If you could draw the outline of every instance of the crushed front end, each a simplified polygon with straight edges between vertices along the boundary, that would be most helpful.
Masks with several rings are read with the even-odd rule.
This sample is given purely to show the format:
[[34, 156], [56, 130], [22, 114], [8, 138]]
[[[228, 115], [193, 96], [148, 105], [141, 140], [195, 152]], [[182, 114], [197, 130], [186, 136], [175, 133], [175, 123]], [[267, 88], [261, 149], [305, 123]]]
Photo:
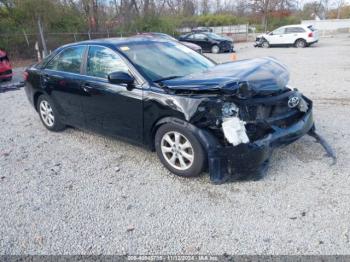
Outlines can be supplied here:
[[4, 51], [0, 50], [0, 81], [3, 80], [9, 80], [11, 79], [13, 75], [12, 68], [7, 55]]
[[[217, 144], [208, 150], [209, 172], [213, 183], [221, 183], [228, 180], [253, 179], [258, 179], [262, 177], [268, 165], [268, 161], [274, 148], [278, 146], [290, 144], [314, 129], [314, 123], [312, 113], [312, 102], [297, 91], [286, 89], [286, 91], [266, 97], [261, 97], [246, 99], [231, 99], [225, 102], [221, 127], [221, 135], [218, 129], [216, 132]], [[232, 124], [225, 127], [225, 122], [232, 121]], [[231, 111], [226, 109], [231, 105]]]
[[296, 89], [288, 88], [289, 74], [287, 69], [283, 64], [272, 58], [259, 58], [218, 65], [212, 70], [199, 75], [194, 75], [167, 82], [167, 87], [172, 94], [182, 96], [176, 98], [177, 110], [182, 112], [186, 116], [186, 120], [197, 128], [193, 128], [208, 153], [209, 174], [213, 183], [221, 183], [228, 180], [257, 179], [262, 177], [268, 165], [269, 159], [274, 148], [280, 146], [289, 144], [307, 134], [315, 138], [326, 150], [328, 154], [335, 160], [334, 152], [324, 139], [316, 133], [313, 117], [313, 103]]

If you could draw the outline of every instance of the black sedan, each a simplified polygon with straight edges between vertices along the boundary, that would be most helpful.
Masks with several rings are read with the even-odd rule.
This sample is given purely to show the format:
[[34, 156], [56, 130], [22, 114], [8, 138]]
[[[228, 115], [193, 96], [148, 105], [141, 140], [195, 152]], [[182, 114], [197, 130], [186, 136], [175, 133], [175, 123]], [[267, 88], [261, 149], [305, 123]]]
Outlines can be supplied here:
[[129, 39], [111, 39], [82, 42], [60, 47], [42, 62], [27, 69], [25, 90], [30, 102], [38, 113], [44, 126], [51, 131], [60, 131], [69, 126], [92, 130], [111, 136], [122, 138], [156, 151], [162, 163], [174, 174], [187, 177], [196, 176], [208, 168], [212, 181], [219, 184], [227, 179], [238, 179], [262, 175], [274, 147], [292, 142], [306, 134], [314, 134], [314, 123], [312, 115], [312, 102], [300, 93], [287, 87], [288, 73], [283, 65], [270, 58], [239, 61], [218, 65], [203, 56], [179, 43], [146, 37], [134, 37]]
[[195, 32], [180, 36], [179, 39], [180, 41], [193, 43], [199, 46], [203, 49], [203, 52], [209, 52], [217, 54], [217, 53], [226, 52], [233, 52], [234, 48], [233, 41], [211, 32]]

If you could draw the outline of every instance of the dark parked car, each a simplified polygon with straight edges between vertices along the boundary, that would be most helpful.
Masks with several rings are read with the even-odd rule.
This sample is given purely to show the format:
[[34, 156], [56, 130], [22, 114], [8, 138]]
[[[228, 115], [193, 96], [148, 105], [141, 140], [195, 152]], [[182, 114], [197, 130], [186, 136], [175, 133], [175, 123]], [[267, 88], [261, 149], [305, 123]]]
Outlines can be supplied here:
[[13, 75], [12, 68], [8, 57], [6, 52], [0, 49], [0, 81], [9, 81], [11, 80]]
[[90, 41], [71, 44], [59, 48], [42, 62], [27, 69], [25, 90], [30, 102], [38, 113], [42, 122], [47, 129], [54, 131], [61, 131], [67, 126], [90, 129], [107, 135], [119, 137], [156, 151], [162, 163], [174, 174], [187, 177], [196, 176], [208, 167], [212, 182], [219, 183], [229, 178], [234, 179], [246, 178], [253, 175], [260, 176], [266, 167], [273, 148], [282, 145], [291, 143], [306, 134], [314, 134], [314, 123], [312, 115], [312, 102], [296, 90], [292, 90], [287, 86], [289, 75], [285, 67], [277, 61], [270, 58], [264, 58], [227, 63], [219, 65], [179, 43], [146, 37], [135, 37], [128, 39], [111, 39]]
[[217, 54], [217, 53], [224, 52], [233, 52], [234, 48], [233, 41], [221, 36], [214, 33], [208, 32], [198, 32], [200, 33], [193, 32], [195, 33], [190, 33], [179, 37], [179, 40], [182, 41], [193, 43], [200, 46], [203, 50], [203, 52], [209, 52]]
[[[177, 39], [169, 35], [163, 33], [149, 32], [145, 32], [147, 33], [142, 33], [138, 35], [153, 37], [156, 37], [166, 39], [166, 40], [179, 42]], [[199, 53], [202, 53], [202, 48], [199, 46], [195, 44], [188, 42], [183, 41], [182, 44]]]

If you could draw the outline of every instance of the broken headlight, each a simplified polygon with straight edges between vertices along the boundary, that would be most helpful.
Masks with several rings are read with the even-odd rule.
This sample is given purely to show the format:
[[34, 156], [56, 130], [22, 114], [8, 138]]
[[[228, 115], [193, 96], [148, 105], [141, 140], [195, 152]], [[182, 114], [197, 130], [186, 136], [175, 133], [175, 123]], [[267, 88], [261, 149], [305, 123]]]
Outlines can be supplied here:
[[253, 90], [251, 88], [247, 82], [243, 82], [239, 84], [239, 86], [237, 96], [242, 99], [246, 99], [252, 97], [254, 94]]
[[238, 107], [233, 103], [232, 103], [227, 102], [223, 104], [222, 109], [222, 117], [224, 118], [233, 117], [231, 116], [236, 116], [238, 115], [238, 111], [239, 111]]

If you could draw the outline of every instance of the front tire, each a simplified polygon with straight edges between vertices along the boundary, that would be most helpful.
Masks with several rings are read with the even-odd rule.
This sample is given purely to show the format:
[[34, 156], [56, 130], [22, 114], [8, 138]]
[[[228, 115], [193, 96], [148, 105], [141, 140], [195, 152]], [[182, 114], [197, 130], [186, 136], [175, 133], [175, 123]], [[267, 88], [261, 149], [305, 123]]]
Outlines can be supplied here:
[[211, 51], [213, 54], [217, 54], [220, 53], [220, 47], [216, 45], [214, 45], [213, 47], [212, 45]]
[[45, 95], [41, 95], [38, 99], [37, 104], [37, 110], [39, 114], [41, 120], [43, 124], [48, 130], [57, 132], [65, 129], [65, 125], [61, 122], [58, 114], [55, 108], [53, 103], [49, 98], [49, 97]]
[[269, 42], [267, 40], [263, 40], [262, 44], [260, 45], [264, 48], [269, 48], [270, 46]]
[[170, 123], [162, 125], [157, 131], [155, 138], [155, 146], [157, 154], [161, 162], [168, 170], [176, 175], [184, 177], [194, 177], [200, 175], [206, 164], [206, 154], [202, 146], [192, 131], [187, 128], [180, 125]]

